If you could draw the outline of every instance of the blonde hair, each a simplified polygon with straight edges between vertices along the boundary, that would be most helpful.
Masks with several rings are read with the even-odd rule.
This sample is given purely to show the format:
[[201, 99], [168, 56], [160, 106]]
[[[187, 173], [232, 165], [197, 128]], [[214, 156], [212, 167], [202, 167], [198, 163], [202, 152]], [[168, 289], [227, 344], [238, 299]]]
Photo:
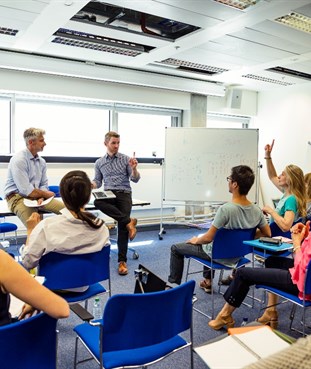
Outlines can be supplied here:
[[298, 213], [300, 217], [305, 217], [306, 215], [306, 209], [307, 205], [306, 196], [306, 189], [303, 171], [298, 166], [291, 164], [287, 166], [286, 165], [285, 171], [289, 188], [290, 193], [294, 195], [296, 198], [298, 205]]
[[304, 179], [306, 187], [306, 196], [307, 202], [310, 202], [311, 200], [311, 173], [307, 173], [306, 175], [305, 173]]

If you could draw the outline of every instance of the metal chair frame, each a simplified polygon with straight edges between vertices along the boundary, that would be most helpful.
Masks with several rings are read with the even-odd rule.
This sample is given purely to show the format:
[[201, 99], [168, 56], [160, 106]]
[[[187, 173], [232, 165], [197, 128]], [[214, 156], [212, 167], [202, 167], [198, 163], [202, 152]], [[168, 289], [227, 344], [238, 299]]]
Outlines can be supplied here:
[[[228, 229], [222, 228], [217, 231], [213, 243], [211, 260], [206, 260], [190, 255], [184, 255], [188, 259], [188, 263], [186, 271], [186, 281], [188, 280], [188, 276], [192, 274], [202, 273], [202, 269], [198, 271], [190, 272], [190, 262], [192, 260], [212, 270], [220, 270], [218, 281], [218, 293], [220, 293], [221, 280], [223, 276], [224, 270], [231, 270], [233, 268], [217, 262], [216, 260], [220, 259], [241, 258], [235, 269], [241, 268], [249, 263], [255, 263], [252, 257], [252, 261], [244, 256], [249, 254], [253, 254], [253, 247], [243, 244], [243, 241], [253, 239], [255, 235], [256, 228], [250, 229]], [[212, 309], [212, 314], [209, 315], [196, 308], [194, 310], [207, 317], [213, 319], [214, 317], [214, 295], [213, 284], [214, 278], [212, 273], [211, 279], [212, 285], [211, 291]]]
[[[306, 295], [311, 295], [311, 259], [306, 269], [305, 280], [304, 279], [303, 299], [301, 299], [297, 296], [280, 290], [276, 288], [271, 287], [264, 285], [257, 285], [254, 287], [264, 289], [263, 293], [263, 297], [261, 301], [263, 305], [265, 298], [265, 294], [268, 292], [274, 293], [284, 300], [278, 303], [279, 304], [283, 303], [287, 301], [293, 303], [292, 308], [290, 314], [290, 329], [299, 333], [305, 336], [305, 331], [306, 325], [305, 320], [305, 316], [307, 308], [311, 307], [311, 301], [307, 300]], [[302, 316], [301, 323], [303, 328], [300, 330], [294, 327], [293, 328], [293, 323], [297, 306], [302, 308]], [[268, 308], [269, 306], [265, 307]]]

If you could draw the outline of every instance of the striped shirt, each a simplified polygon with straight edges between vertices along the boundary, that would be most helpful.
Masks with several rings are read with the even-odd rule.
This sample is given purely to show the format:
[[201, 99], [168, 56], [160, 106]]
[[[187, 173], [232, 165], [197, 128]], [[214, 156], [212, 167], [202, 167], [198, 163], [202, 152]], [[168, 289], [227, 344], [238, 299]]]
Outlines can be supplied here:
[[110, 157], [108, 154], [96, 160], [95, 165], [95, 176], [93, 180], [96, 184], [97, 188], [100, 188], [104, 184], [104, 190], [120, 190], [127, 191], [131, 192], [130, 180], [136, 183], [140, 180], [140, 175], [137, 177], [132, 176], [132, 169], [129, 163], [129, 156], [124, 154], [118, 153]]

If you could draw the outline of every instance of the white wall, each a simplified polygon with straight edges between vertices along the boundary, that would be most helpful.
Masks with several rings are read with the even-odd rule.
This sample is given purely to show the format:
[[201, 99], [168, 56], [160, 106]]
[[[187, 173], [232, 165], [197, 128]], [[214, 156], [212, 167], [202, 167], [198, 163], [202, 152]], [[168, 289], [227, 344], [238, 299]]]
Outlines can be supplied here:
[[291, 86], [268, 92], [261, 92], [258, 96], [258, 115], [251, 121], [251, 128], [259, 128], [260, 132], [259, 137], [259, 159], [263, 166], [260, 172], [263, 201], [266, 204], [271, 204], [271, 198], [280, 198], [280, 192], [272, 185], [267, 176], [264, 155], [264, 144], [271, 143], [274, 138], [275, 142], [272, 155], [276, 170], [279, 174], [287, 164], [293, 164], [298, 165], [306, 173], [311, 171], [311, 145], [307, 142], [311, 140], [311, 83], [303, 85]]

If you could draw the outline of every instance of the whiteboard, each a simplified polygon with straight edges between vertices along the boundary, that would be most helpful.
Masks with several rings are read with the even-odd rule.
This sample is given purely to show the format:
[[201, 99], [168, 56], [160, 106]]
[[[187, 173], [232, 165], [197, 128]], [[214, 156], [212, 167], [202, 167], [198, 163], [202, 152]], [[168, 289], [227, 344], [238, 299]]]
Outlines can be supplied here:
[[255, 174], [255, 182], [248, 196], [249, 200], [255, 202], [257, 198], [258, 146], [258, 129], [229, 129], [207, 128], [166, 128], [165, 153], [163, 187], [163, 200], [221, 202], [230, 201], [231, 195], [228, 191], [228, 185], [226, 177], [230, 176], [231, 168], [238, 165], [247, 165], [251, 167]]

